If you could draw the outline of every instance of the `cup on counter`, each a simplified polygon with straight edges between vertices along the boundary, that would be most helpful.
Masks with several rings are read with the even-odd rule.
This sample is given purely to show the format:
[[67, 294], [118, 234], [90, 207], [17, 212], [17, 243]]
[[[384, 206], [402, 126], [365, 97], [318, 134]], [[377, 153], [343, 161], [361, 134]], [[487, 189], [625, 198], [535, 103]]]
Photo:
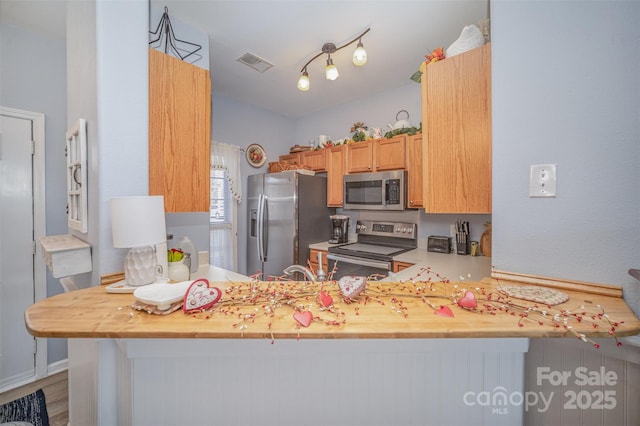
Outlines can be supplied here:
[[478, 256], [480, 255], [479, 250], [479, 243], [476, 241], [471, 241], [471, 247], [470, 252], [471, 256]]

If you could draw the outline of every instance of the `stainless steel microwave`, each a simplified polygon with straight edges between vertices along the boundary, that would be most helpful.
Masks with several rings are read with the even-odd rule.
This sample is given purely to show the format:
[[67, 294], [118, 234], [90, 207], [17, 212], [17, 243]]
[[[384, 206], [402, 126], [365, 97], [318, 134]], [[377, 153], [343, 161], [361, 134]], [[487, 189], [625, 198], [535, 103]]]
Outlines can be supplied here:
[[406, 199], [407, 185], [406, 172], [401, 170], [390, 171], [352, 174], [344, 176], [344, 182], [343, 189], [344, 201], [343, 208], [347, 210], [381, 210], [385, 211], [402, 210], [406, 209]]

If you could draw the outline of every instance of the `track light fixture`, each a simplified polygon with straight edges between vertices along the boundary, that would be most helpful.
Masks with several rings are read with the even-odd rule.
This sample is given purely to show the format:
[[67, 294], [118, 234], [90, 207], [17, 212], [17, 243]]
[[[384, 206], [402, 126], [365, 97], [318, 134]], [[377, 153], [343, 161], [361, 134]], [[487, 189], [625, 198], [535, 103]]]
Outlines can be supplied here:
[[310, 59], [302, 68], [300, 72], [302, 73], [298, 81], [297, 88], [302, 91], [308, 91], [310, 87], [310, 81], [307, 69], [310, 63], [322, 55], [327, 53], [327, 64], [325, 70], [325, 75], [327, 80], [334, 80], [338, 78], [339, 74], [337, 67], [333, 63], [331, 55], [340, 50], [358, 41], [358, 45], [353, 55], [352, 61], [354, 65], [359, 66], [365, 65], [367, 61], [367, 54], [362, 42], [362, 37], [371, 30], [368, 27], [364, 32], [349, 42], [339, 47], [332, 43], [325, 43], [322, 47], [321, 52]]

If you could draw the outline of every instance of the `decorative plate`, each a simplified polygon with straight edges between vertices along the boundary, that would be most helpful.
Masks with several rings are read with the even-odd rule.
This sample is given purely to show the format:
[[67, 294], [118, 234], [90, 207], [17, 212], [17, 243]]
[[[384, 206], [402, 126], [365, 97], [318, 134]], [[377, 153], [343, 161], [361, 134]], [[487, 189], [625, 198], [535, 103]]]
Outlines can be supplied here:
[[258, 144], [251, 144], [246, 150], [246, 157], [249, 163], [254, 167], [260, 167], [266, 162], [267, 158], [266, 152], [262, 146]]
[[502, 285], [498, 287], [498, 291], [508, 296], [544, 304], [550, 306], [556, 305], [564, 302], [568, 300], [569, 296], [563, 292], [545, 287], [535, 286]]

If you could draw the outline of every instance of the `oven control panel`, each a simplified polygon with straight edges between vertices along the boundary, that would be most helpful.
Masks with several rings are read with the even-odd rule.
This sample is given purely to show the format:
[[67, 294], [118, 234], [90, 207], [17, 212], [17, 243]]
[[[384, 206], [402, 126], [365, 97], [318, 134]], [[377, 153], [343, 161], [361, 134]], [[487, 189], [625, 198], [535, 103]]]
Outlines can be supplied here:
[[394, 237], [414, 239], [417, 239], [417, 225], [413, 223], [395, 222], [385, 222], [362, 220], [358, 220], [356, 224], [356, 233], [362, 235], [370, 235]]

